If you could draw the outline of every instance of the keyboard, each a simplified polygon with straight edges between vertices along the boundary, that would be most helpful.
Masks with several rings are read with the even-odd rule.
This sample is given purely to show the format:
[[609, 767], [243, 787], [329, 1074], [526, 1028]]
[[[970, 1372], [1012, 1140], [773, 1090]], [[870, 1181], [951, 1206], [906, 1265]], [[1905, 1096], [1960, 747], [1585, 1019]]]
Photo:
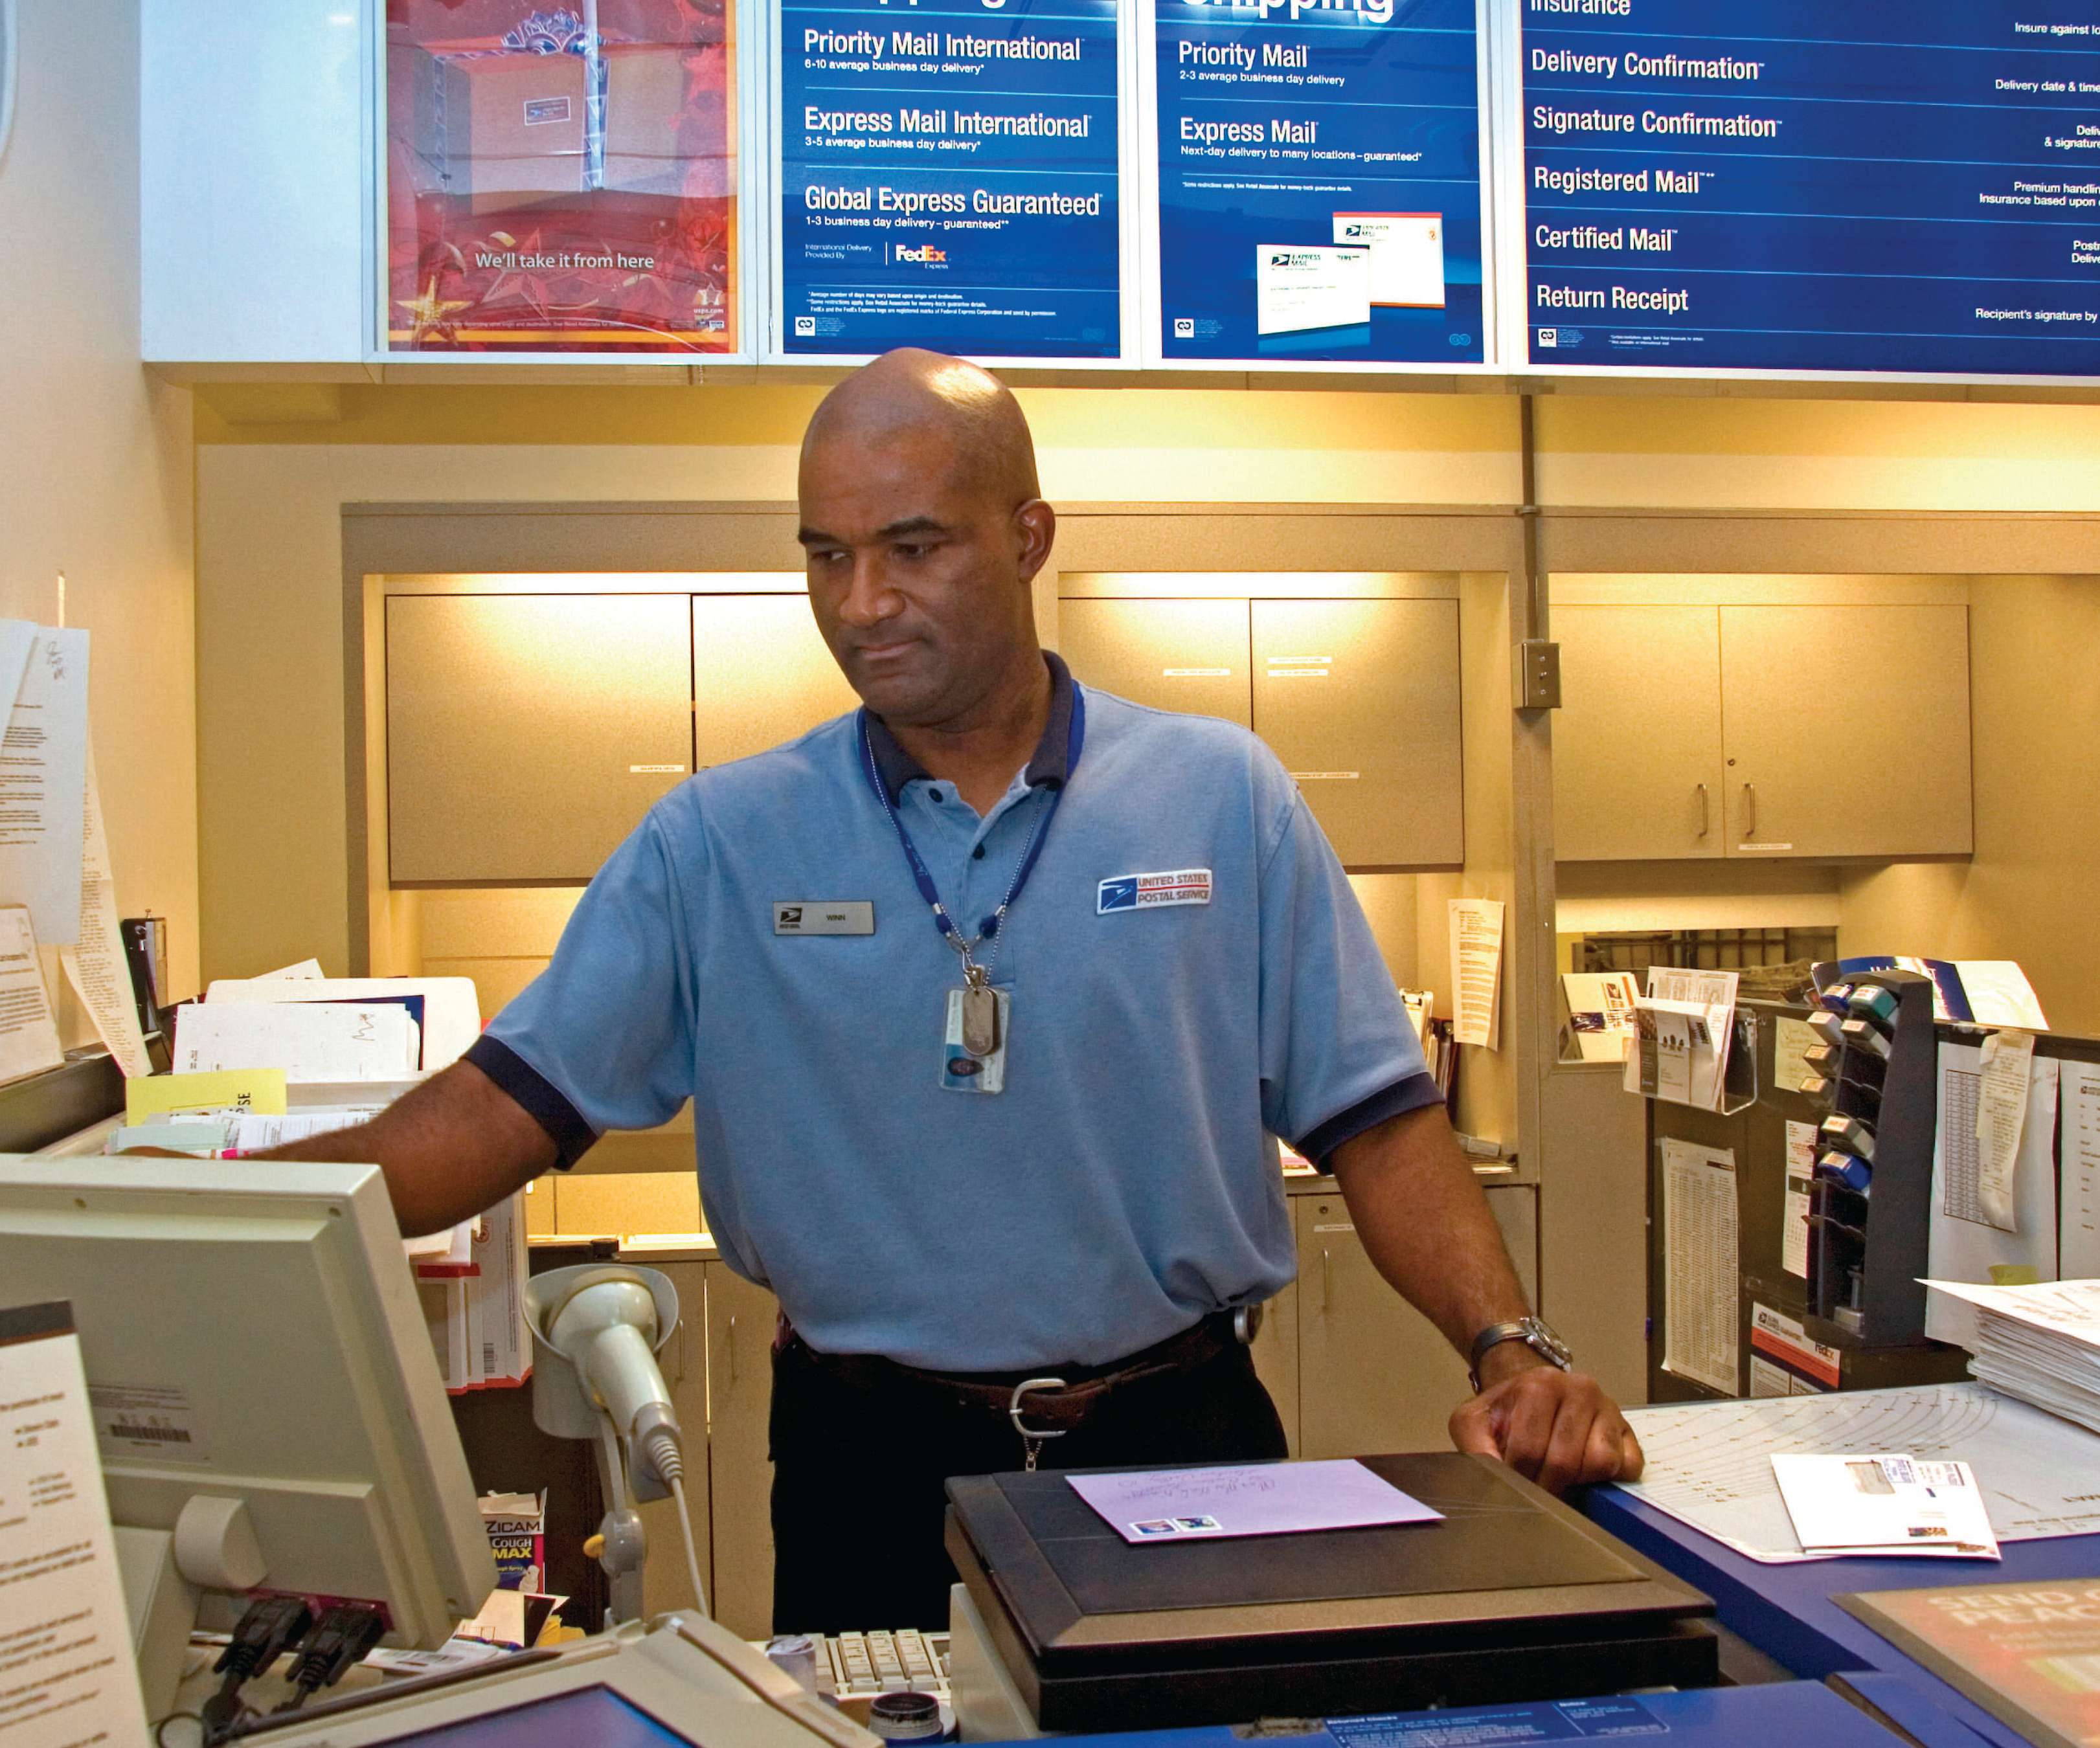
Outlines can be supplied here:
[[949, 1635], [945, 1632], [926, 1633], [907, 1630], [811, 1636], [815, 1649], [816, 1676], [819, 1693], [840, 1701], [867, 1701], [885, 1692], [916, 1692], [931, 1694], [946, 1704], [951, 1701]]

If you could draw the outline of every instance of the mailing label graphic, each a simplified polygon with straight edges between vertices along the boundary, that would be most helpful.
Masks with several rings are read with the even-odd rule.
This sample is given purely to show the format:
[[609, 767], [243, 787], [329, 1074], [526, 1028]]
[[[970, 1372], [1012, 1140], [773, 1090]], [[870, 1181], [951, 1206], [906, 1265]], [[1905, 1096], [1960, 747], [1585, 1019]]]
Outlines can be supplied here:
[[1101, 914], [1160, 907], [1209, 905], [1211, 897], [1212, 871], [1208, 869], [1193, 869], [1176, 871], [1123, 875], [1101, 882], [1096, 912]]

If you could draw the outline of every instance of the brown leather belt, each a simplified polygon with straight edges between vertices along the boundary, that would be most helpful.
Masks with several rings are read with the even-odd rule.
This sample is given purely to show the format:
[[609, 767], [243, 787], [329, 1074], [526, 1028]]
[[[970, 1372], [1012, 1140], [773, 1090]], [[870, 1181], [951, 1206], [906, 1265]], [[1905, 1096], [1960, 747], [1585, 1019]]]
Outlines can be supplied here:
[[1198, 1367], [1239, 1345], [1233, 1310], [1211, 1314], [1183, 1332], [1104, 1367], [1065, 1366], [995, 1373], [949, 1373], [912, 1367], [878, 1355], [825, 1354], [811, 1347], [783, 1323], [783, 1335], [826, 1371], [862, 1389], [906, 1382], [942, 1391], [964, 1406], [982, 1407], [1007, 1416], [1025, 1441], [1059, 1436], [1077, 1429], [1105, 1397], [1130, 1385]]

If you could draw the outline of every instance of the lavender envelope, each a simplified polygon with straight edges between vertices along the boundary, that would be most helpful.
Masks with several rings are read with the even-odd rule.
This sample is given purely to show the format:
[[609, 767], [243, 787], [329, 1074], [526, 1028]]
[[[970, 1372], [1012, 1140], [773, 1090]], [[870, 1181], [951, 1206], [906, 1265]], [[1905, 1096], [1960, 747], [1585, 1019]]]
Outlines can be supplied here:
[[1069, 1477], [1069, 1485], [1129, 1543], [1286, 1534], [1440, 1521], [1442, 1515], [1398, 1490], [1353, 1460], [1262, 1464]]

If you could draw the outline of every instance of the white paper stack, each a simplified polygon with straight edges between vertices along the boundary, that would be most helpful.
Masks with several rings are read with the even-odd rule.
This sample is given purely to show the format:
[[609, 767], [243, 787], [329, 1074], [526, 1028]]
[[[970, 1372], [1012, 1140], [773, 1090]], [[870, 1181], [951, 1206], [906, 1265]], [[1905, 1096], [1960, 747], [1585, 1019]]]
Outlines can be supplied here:
[[478, 1220], [452, 1230], [443, 1250], [412, 1258], [442, 1378], [449, 1394], [523, 1385], [532, 1373], [531, 1335], [523, 1297], [528, 1266], [523, 1197], [522, 1191], [490, 1209]]
[[2100, 1280], [2083, 1279], [2004, 1288], [1931, 1279], [1927, 1287], [1967, 1301], [1976, 1308], [1977, 1336], [1972, 1371], [1977, 1378], [1995, 1389], [2100, 1433]]

